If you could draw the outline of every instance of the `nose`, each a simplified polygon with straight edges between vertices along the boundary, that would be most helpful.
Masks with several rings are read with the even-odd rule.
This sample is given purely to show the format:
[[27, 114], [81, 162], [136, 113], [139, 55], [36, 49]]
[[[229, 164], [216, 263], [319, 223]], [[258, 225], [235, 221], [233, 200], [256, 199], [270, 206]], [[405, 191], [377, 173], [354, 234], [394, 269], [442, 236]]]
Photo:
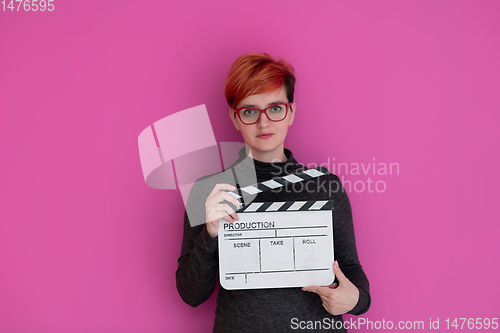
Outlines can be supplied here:
[[261, 128], [268, 127], [270, 125], [270, 121], [265, 113], [261, 113], [260, 116], [260, 117], [257, 123], [257, 126]]

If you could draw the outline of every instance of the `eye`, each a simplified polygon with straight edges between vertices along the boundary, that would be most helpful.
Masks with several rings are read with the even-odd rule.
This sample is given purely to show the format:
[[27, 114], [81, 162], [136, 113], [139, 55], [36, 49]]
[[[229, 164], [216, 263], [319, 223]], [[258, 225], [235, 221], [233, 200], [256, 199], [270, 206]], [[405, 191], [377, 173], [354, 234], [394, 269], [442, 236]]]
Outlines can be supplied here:
[[245, 109], [241, 112], [245, 115], [251, 115], [255, 114], [256, 110], [249, 108], [250, 109]]
[[277, 105], [270, 107], [270, 111], [275, 112], [279, 112], [283, 110], [283, 106], [281, 105]]

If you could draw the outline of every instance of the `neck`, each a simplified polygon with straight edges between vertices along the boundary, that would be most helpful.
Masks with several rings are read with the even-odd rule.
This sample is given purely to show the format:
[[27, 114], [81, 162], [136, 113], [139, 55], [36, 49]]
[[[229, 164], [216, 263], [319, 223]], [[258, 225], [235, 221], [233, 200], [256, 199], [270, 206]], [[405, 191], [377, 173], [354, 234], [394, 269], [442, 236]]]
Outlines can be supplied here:
[[273, 163], [286, 162], [287, 158], [284, 152], [284, 144], [282, 144], [272, 151], [265, 152], [254, 150], [252, 150], [249, 146], [245, 144], [245, 150], [247, 155], [252, 158], [259, 161], [269, 163]]

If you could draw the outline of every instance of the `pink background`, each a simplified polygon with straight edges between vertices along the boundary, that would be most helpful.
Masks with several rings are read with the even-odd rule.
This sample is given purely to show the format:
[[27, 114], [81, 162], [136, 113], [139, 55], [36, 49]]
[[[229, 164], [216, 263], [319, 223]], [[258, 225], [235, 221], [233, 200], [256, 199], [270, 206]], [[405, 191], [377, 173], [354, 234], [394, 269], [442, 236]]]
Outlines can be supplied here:
[[[372, 307], [363, 317], [373, 320], [424, 320], [427, 329], [429, 318], [455, 318], [499, 318], [499, 187], [499, 170], [500, 2], [493, 1], [400, 1], [275, 0], [271, 1], [55, 1], [55, 12], [0, 12], [0, 185], [0, 332], [212, 332], [216, 295], [196, 309], [184, 304], [176, 291], [175, 276], [182, 235], [183, 204], [178, 190], [153, 190], [144, 183], [136, 140], [143, 129], [165, 116], [196, 105], [206, 104], [217, 142], [242, 141], [228, 117], [222, 88], [231, 63], [244, 52], [265, 52], [290, 61], [296, 69], [297, 116], [285, 143], [300, 163], [362, 163], [379, 162], [400, 164], [400, 175], [372, 176], [388, 185], [385, 193], [350, 192], [360, 260], [371, 283]], [[344, 175], [353, 182], [368, 176]]]

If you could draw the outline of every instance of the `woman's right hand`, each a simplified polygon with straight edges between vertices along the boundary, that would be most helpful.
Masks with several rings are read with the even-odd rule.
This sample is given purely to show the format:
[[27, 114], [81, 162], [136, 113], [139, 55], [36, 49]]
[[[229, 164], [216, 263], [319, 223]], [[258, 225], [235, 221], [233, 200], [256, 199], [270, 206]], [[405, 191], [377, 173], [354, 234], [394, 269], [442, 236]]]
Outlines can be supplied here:
[[232, 208], [227, 204], [220, 203], [224, 200], [233, 204], [234, 206], [239, 207], [240, 203], [234, 196], [226, 192], [235, 190], [237, 188], [228, 183], [221, 183], [215, 185], [212, 191], [208, 197], [205, 204], [206, 210], [206, 224], [208, 232], [212, 238], [216, 238], [218, 235], [219, 223], [219, 219], [224, 219], [231, 223], [235, 220], [239, 220], [239, 218]]

